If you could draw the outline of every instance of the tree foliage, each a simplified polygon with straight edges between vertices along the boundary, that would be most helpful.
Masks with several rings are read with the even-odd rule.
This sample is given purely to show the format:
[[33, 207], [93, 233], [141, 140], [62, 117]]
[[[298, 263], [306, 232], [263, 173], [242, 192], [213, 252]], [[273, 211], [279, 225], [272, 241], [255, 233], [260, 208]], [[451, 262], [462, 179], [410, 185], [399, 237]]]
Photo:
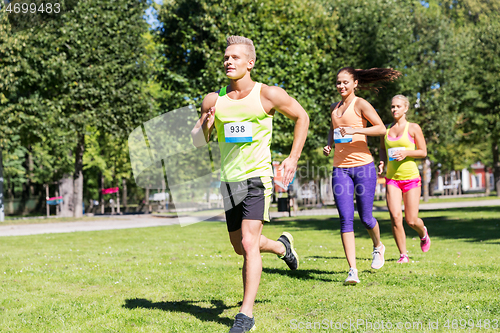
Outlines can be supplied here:
[[[256, 65], [252, 72], [253, 79], [267, 84], [283, 87], [292, 97], [296, 98], [311, 115], [311, 137], [306, 144], [315, 148], [319, 141], [323, 141], [328, 122], [329, 95], [333, 93], [332, 76], [332, 68], [336, 67], [334, 62], [336, 46], [336, 17], [324, 6], [316, 1], [297, 1], [257, 2], [250, 0], [227, 1], [183, 0], [165, 4], [161, 10], [159, 18], [163, 25], [159, 38], [163, 57], [162, 72], [158, 75], [167, 93], [165, 100], [165, 109], [170, 110], [189, 104], [200, 105], [203, 96], [228, 84], [222, 69], [226, 38], [231, 35], [243, 35], [254, 40], [257, 56]], [[282, 116], [275, 117], [272, 149], [286, 154], [290, 150], [293, 137], [293, 123]]]
[[[10, 134], [19, 133], [25, 146], [51, 144], [46, 150], [49, 154], [60, 153], [55, 159], [65, 159], [64, 155], [72, 155], [74, 166], [63, 171], [74, 173], [75, 180], [81, 177], [85, 147], [84, 139], [88, 129], [94, 129], [123, 139], [151, 113], [150, 101], [145, 91], [146, 84], [151, 78], [151, 70], [145, 49], [146, 41], [142, 36], [147, 32], [147, 25], [142, 17], [148, 3], [137, 1], [113, 0], [109, 1], [81, 1], [73, 9], [40, 26], [18, 32], [14, 35], [10, 35], [9, 25], [4, 16], [2, 27], [7, 34], [1, 34], [4, 39], [0, 51], [4, 82], [0, 89], [2, 100], [0, 119], [5, 126], [4, 141]], [[78, 189], [80, 198], [83, 189]], [[78, 208], [81, 203], [74, 203]]]
[[[143, 18], [146, 1], [106, 0], [72, 1], [60, 16], [43, 18], [38, 25], [20, 30], [16, 20], [14, 30], [4, 11], [0, 12], [0, 142], [8, 188], [17, 192], [27, 183], [43, 184], [55, 182], [72, 173], [76, 179], [85, 174], [85, 197], [96, 197], [102, 174], [107, 186], [117, 186], [119, 178], [131, 178], [125, 139], [134, 128], [154, 116], [189, 105], [200, 106], [203, 96], [229, 83], [222, 70], [226, 36], [243, 35], [254, 40], [258, 59], [251, 75], [255, 81], [282, 87], [302, 104], [310, 116], [311, 122], [302, 161], [309, 161], [316, 167], [330, 167], [330, 158], [321, 157], [321, 147], [325, 145], [330, 122], [329, 105], [341, 98], [335, 90], [336, 73], [341, 67], [350, 66], [357, 68], [390, 67], [402, 72], [403, 76], [394, 83], [385, 84], [379, 93], [360, 92], [377, 110], [385, 123], [391, 122], [390, 103], [392, 95], [403, 94], [410, 98], [409, 120], [420, 124], [428, 144], [428, 153], [434, 169], [441, 166], [442, 172], [462, 168], [479, 159], [495, 169], [495, 176], [500, 188], [499, 148], [500, 144], [500, 88], [498, 79], [500, 72], [500, 0], [430, 0], [426, 2], [394, 0], [353, 1], [297, 0], [266, 2], [251, 0], [171, 0], [158, 8], [161, 26], [150, 32]], [[275, 116], [272, 147], [274, 158], [279, 159], [289, 154], [293, 137], [293, 122], [279, 114]], [[180, 164], [179, 178], [190, 168], [201, 168], [194, 155]], [[369, 145], [376, 159], [378, 154], [378, 140], [369, 139]], [[164, 137], [162, 142], [172, 142], [173, 138]]]

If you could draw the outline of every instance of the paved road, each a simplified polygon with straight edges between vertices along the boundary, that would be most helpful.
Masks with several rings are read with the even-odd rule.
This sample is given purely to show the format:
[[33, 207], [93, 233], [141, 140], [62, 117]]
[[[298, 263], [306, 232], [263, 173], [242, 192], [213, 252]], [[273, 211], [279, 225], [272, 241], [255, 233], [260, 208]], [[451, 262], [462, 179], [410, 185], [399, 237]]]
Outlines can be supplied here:
[[[500, 206], [500, 199], [494, 199], [492, 200], [479, 200], [473, 201], [453, 202], [431, 203], [420, 203], [419, 208], [423, 210], [449, 209], [452, 208], [473, 207]], [[324, 215], [339, 216], [338, 212], [336, 208], [331, 209], [313, 209], [309, 210], [297, 211], [294, 216], [307, 216]], [[272, 212], [270, 214], [272, 218], [279, 217], [288, 216], [288, 212]], [[384, 207], [374, 207], [374, 211], [389, 211], [385, 205]], [[404, 206], [401, 207], [404, 209]]]
[[[101, 220], [91, 221], [66, 222], [58, 223], [21, 224], [9, 225], [0, 225], [0, 236], [19, 236], [50, 233], [59, 233], [119, 229], [151, 227], [179, 224], [183, 226], [206, 220], [213, 221], [224, 221], [224, 216], [198, 216], [173, 218], [171, 217], [159, 217], [151, 215], [124, 215], [126, 216], [106, 217]], [[424, 203], [420, 204], [420, 210], [428, 210], [468, 207], [500, 206], [500, 198], [493, 200], [471, 201], [458, 202], [430, 203]], [[297, 212], [296, 216], [302, 216], [325, 215], [338, 216], [338, 211], [335, 209], [315, 209], [313, 210], [301, 211]], [[275, 217], [288, 216], [288, 213], [271, 212], [271, 217]], [[379, 207], [374, 210], [387, 211], [387, 207]]]
[[151, 215], [125, 215], [127, 216], [106, 217], [101, 220], [91, 221], [64, 222], [50, 223], [26, 224], [4, 225], [0, 225], [0, 236], [19, 236], [52, 233], [62, 233], [82, 231], [89, 231], [136, 228], [163, 226], [178, 224], [184, 226], [206, 220], [217, 220], [224, 221], [223, 217], [202, 216], [173, 218], [171, 217], [158, 217]]

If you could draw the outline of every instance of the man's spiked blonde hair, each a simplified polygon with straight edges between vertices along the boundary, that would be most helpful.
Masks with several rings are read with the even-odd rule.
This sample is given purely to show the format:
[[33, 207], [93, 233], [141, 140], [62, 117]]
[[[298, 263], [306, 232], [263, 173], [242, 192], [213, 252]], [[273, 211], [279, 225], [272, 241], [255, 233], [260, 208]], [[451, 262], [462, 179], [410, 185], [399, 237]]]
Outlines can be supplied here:
[[252, 40], [248, 38], [240, 36], [229, 36], [227, 39], [227, 46], [238, 44], [247, 46], [248, 53], [247, 54], [249, 58], [255, 61], [256, 61], [256, 54], [254, 45]]

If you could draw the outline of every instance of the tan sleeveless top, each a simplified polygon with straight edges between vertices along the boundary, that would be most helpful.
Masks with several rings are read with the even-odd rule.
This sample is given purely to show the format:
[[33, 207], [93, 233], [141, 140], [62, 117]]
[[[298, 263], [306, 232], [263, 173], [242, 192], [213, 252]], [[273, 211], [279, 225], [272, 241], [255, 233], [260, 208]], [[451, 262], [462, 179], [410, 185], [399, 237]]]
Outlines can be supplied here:
[[[368, 148], [367, 144], [366, 135], [358, 134], [353, 134], [352, 139], [340, 138], [335, 144], [333, 166], [346, 168], [353, 167], [362, 166], [373, 162], [373, 158]], [[331, 117], [334, 130], [340, 127], [362, 128], [366, 128], [367, 124], [367, 120], [362, 117], [355, 112], [354, 107], [358, 97], [355, 97], [352, 101], [343, 115], [339, 116], [338, 112], [339, 102], [331, 114]]]

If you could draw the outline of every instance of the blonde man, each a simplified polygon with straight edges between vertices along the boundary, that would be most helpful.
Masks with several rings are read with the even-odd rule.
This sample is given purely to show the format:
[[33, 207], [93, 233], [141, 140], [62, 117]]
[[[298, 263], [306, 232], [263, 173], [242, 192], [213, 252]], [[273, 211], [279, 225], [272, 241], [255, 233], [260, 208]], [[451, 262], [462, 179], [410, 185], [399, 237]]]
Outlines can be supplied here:
[[234, 324], [229, 333], [246, 332], [255, 327], [253, 308], [262, 272], [262, 252], [274, 253], [284, 260], [291, 270], [296, 270], [299, 265], [299, 258], [294, 249], [293, 237], [285, 231], [276, 242], [262, 235], [263, 224], [270, 220], [268, 211], [271, 198], [273, 173], [270, 148], [272, 133], [272, 120], [276, 110], [295, 122], [294, 139], [290, 154], [282, 163], [279, 170], [283, 170], [283, 182], [287, 186], [293, 178], [307, 134], [309, 123], [308, 115], [298, 102], [287, 94], [282, 88], [255, 82], [251, 79], [251, 73], [256, 61], [255, 47], [250, 39], [239, 36], [229, 36], [227, 40], [227, 46], [224, 56], [224, 70], [230, 81], [229, 85], [206, 95], [202, 103], [201, 116], [192, 132], [194, 145], [200, 146], [208, 142], [212, 129], [216, 126], [221, 155], [221, 191], [223, 195], [229, 237], [235, 252], [243, 257], [243, 267], [242, 272], [244, 292], [240, 313], [236, 315]]

